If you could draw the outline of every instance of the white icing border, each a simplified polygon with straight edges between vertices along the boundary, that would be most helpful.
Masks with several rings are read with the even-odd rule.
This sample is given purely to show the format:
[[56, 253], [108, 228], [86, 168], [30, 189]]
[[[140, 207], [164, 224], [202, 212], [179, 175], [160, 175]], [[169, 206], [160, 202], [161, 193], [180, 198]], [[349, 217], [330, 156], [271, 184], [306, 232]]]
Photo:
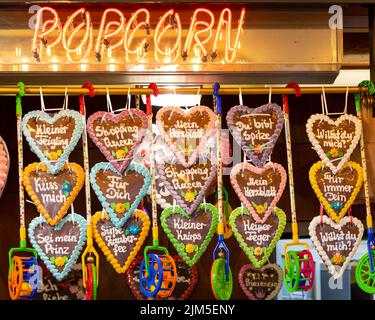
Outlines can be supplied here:
[[345, 225], [351, 222], [351, 218], [347, 216], [341, 219], [337, 225], [329, 216], [323, 215], [323, 217], [318, 216], [314, 217], [309, 226], [308, 230], [313, 244], [324, 263], [327, 266], [328, 270], [335, 280], [336, 279], [340, 278], [343, 274], [346, 268], [349, 264], [353, 256], [357, 250], [361, 241], [364, 232], [364, 228], [362, 223], [358, 218], [352, 217], [353, 224], [357, 226], [359, 230], [359, 234], [354, 246], [351, 252], [346, 259], [346, 260], [338, 272], [337, 271], [335, 265], [333, 265], [328, 256], [324, 250], [321, 244], [316, 235], [316, 227], [320, 224], [322, 219], [324, 223], [332, 227], [337, 230], [340, 230]]
[[[349, 160], [350, 156], [356, 147], [359, 141], [362, 131], [362, 125], [360, 120], [355, 116], [350, 114], [346, 114], [342, 115], [338, 118], [336, 120], [332, 120], [329, 116], [322, 114], [313, 114], [308, 120], [306, 124], [306, 130], [308, 137], [314, 148], [325, 165], [335, 174], [342, 168], [345, 163]], [[347, 120], [353, 122], [356, 128], [355, 136], [350, 145], [348, 149], [336, 166], [332, 162], [326, 155], [312, 131], [312, 127], [315, 122], [323, 120], [327, 122], [331, 125], [338, 126], [342, 122]]]

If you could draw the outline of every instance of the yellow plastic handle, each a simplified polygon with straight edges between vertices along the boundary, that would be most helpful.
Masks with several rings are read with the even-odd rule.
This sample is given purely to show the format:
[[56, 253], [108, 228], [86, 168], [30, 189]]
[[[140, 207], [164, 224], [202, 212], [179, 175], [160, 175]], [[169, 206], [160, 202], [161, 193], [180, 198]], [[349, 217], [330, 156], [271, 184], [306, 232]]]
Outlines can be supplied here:
[[366, 218], [367, 229], [368, 228], [372, 228], [373, 223], [372, 222], [372, 217], [371, 215], [367, 215]]

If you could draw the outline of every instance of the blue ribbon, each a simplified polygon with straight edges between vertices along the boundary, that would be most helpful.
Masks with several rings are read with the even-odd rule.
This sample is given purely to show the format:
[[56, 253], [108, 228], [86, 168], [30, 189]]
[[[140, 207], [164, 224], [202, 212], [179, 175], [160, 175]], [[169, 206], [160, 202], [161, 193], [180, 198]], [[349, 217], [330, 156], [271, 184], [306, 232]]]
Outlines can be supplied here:
[[221, 97], [218, 91], [219, 91], [220, 85], [219, 83], [215, 83], [214, 86], [213, 90], [213, 94], [216, 98], [216, 111], [217, 115], [222, 114], [222, 110], [221, 101], [222, 103]]

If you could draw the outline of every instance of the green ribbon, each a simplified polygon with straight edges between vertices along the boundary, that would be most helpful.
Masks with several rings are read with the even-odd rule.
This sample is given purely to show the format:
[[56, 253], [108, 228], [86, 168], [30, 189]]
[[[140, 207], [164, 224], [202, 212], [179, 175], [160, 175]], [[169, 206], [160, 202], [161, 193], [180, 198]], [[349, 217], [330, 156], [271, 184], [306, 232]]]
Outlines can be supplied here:
[[[369, 80], [365, 80], [361, 82], [360, 83], [358, 86], [360, 88], [367, 87], [370, 94], [373, 95], [375, 92], [375, 88], [373, 82]], [[359, 93], [358, 91], [356, 94], [355, 92], [355, 106], [358, 111], [362, 110], [361, 109], [361, 103]]]
[[22, 115], [22, 98], [25, 94], [25, 86], [23, 82], [18, 82], [17, 85], [18, 89], [19, 87], [19, 91], [16, 95], [16, 114], [17, 116]]

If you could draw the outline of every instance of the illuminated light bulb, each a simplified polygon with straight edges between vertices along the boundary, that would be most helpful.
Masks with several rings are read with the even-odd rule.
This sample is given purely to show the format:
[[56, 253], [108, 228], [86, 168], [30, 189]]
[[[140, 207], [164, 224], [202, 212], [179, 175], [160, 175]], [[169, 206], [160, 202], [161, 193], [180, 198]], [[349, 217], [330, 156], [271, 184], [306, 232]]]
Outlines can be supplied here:
[[215, 59], [217, 55], [217, 51], [218, 43], [220, 40], [220, 36], [225, 23], [226, 28], [226, 32], [225, 55], [225, 61], [230, 64], [235, 59], [236, 53], [238, 49], [239, 39], [244, 22], [245, 12], [245, 8], [242, 8], [238, 22], [237, 32], [235, 36], [233, 46], [231, 41], [232, 17], [231, 9], [225, 8], [221, 13], [218, 24], [212, 53], [211, 55], [212, 59]]
[[194, 64], [193, 67], [193, 71], [199, 71], [200, 69], [200, 68], [199, 64]]
[[[143, 38], [140, 44], [133, 49], [131, 47], [133, 41], [136, 34], [139, 29], [144, 28], [146, 29], [146, 35], [150, 34], [149, 33], [150, 18], [150, 14], [147, 9], [141, 8], [134, 13], [131, 17], [126, 25], [125, 30], [123, 43], [125, 51], [125, 57], [127, 62], [130, 62], [130, 56], [136, 56], [136, 61], [139, 61], [146, 55], [148, 47], [147, 39]], [[145, 17], [142, 22], [138, 23], [137, 18], [143, 13]]]
[[86, 63], [82, 63], [80, 66], [81, 71], [86, 71], [87, 69], [87, 64]]
[[[114, 8], [109, 8], [104, 11], [101, 21], [95, 46], [95, 52], [97, 60], [101, 62], [101, 58], [103, 55], [104, 49], [107, 48], [108, 52], [108, 56], [110, 56], [109, 52], [122, 45], [123, 41], [123, 34], [126, 20], [123, 15], [121, 11]], [[119, 17], [119, 21], [108, 21], [108, 15], [112, 13]], [[120, 39], [114, 43], [109, 40], [117, 36], [117, 35], [121, 35]], [[116, 29], [110, 32], [108, 31], [113, 27]]]
[[116, 65], [114, 64], [109, 64], [109, 71], [114, 72], [116, 69]]
[[51, 56], [51, 48], [47, 48], [46, 52], [47, 56]]
[[29, 65], [27, 64], [22, 64], [22, 71], [27, 72], [29, 69]]
[[[163, 60], [165, 64], [166, 63], [170, 63], [175, 61], [180, 55], [181, 46], [182, 28], [181, 21], [178, 13], [175, 13], [173, 9], [171, 9], [164, 14], [160, 19], [155, 29], [154, 38], [154, 56], [157, 61], [160, 61], [159, 55], [168, 57]], [[162, 42], [164, 34], [170, 29], [174, 29], [176, 32], [176, 38], [173, 47], [166, 46], [164, 50], [162, 50], [160, 45]], [[169, 20], [169, 23], [166, 23], [167, 19]]]
[[56, 72], [57, 70], [58, 72], [58, 64], [52, 64], [52, 70]]
[[[67, 20], [63, 28], [62, 41], [63, 46], [66, 52], [68, 60], [72, 62], [81, 62], [85, 60], [88, 56], [93, 45], [93, 34], [90, 13], [83, 8], [81, 8], [73, 13]], [[84, 27], [85, 31], [84, 34], [78, 45], [72, 48], [72, 41]], [[78, 17], [82, 17], [82, 21], [79, 25], [75, 26], [73, 25], [73, 21]], [[79, 56], [78, 60], [73, 59], [71, 54], [73, 53]], [[68, 31], [71, 31], [70, 35], [68, 37]]]
[[[198, 46], [203, 55], [203, 60], [206, 60], [207, 55], [207, 51], [204, 45], [209, 41], [212, 36], [212, 30], [215, 20], [213, 13], [209, 10], [203, 8], [199, 8], [195, 10], [193, 15], [188, 33], [185, 42], [182, 56], [185, 61], [193, 44], [193, 39], [195, 43], [193, 47]], [[199, 13], [203, 13], [208, 15], [210, 19], [210, 23], [202, 20], [198, 20], [197, 17]], [[209, 35], [203, 38], [203, 34], [206, 34], [208, 31]], [[203, 28], [199, 30], [198, 27], [203, 25]]]
[[[38, 61], [40, 61], [41, 53], [41, 45], [45, 45], [47, 49], [50, 49], [56, 45], [61, 41], [62, 33], [62, 29], [60, 21], [59, 16], [55, 10], [49, 7], [43, 7], [38, 10], [36, 20], [36, 27], [34, 31], [34, 34], [32, 42], [32, 51], [34, 58]], [[46, 37], [50, 35], [53, 31], [57, 31], [58, 35], [54, 41], [47, 42]], [[43, 13], [49, 13], [53, 16], [52, 20], [48, 20], [42, 24], [43, 19]], [[41, 26], [42, 25], [42, 28], [38, 28]]]

